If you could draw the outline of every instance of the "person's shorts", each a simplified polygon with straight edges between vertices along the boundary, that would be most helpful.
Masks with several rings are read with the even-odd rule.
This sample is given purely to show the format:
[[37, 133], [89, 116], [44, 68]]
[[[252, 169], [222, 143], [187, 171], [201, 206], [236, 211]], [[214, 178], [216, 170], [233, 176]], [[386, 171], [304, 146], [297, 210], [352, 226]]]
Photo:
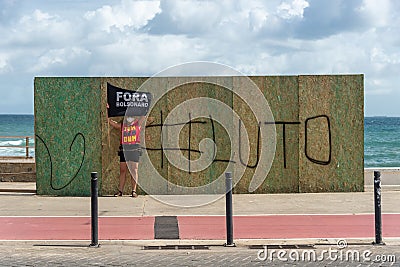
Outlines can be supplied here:
[[119, 148], [118, 154], [120, 158], [120, 162], [124, 162], [128, 161], [139, 162], [139, 159], [141, 155], [141, 149], [140, 144], [136, 144], [129, 147], [125, 147], [125, 152], [123, 149], [121, 144]]

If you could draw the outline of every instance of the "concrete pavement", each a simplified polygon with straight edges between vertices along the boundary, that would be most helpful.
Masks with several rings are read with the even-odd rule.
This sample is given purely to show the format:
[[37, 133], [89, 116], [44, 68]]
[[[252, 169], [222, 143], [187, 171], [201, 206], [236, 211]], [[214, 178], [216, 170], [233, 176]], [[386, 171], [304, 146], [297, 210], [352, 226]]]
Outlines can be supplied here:
[[[233, 194], [233, 208], [236, 237], [244, 240], [251, 239], [257, 240], [278, 239], [329, 239], [343, 237], [357, 239], [374, 239], [373, 215], [374, 211], [373, 191], [353, 193], [277, 194], [260, 195], [252, 194]], [[174, 216], [181, 240], [224, 240], [225, 199], [223, 195], [218, 199], [215, 195], [185, 196], [151, 196], [147, 195], [136, 198], [127, 197], [99, 197], [100, 238], [114, 240], [149, 240], [156, 239], [154, 233], [157, 229], [154, 225], [155, 220], [168, 216]], [[0, 197], [0, 214], [3, 224], [12, 228], [3, 228], [2, 240], [22, 239], [27, 240], [37, 239], [44, 240], [81, 240], [90, 238], [87, 233], [90, 229], [90, 197], [58, 197], [38, 196], [32, 193], [19, 193], [1, 192]], [[398, 204], [400, 199], [400, 191], [391, 190], [382, 192], [383, 233], [394, 242], [400, 241], [400, 208]], [[24, 188], [32, 190], [35, 184], [1, 183], [2, 188]], [[169, 205], [165, 203], [173, 203], [182, 207]], [[32, 231], [31, 235], [24, 234]]]
[[[153, 196], [140, 196], [134, 199], [127, 196], [121, 197], [99, 197], [100, 248], [87, 248], [90, 241], [90, 197], [54, 197], [38, 196], [33, 193], [12, 193], [18, 189], [34, 190], [35, 185], [30, 183], [0, 183], [0, 218], [3, 231], [0, 235], [0, 266], [193, 266], [291, 266], [295, 265], [318, 266], [324, 265], [341, 266], [397, 266], [400, 261], [400, 235], [396, 234], [400, 226], [400, 200], [400, 191], [392, 190], [383, 190], [382, 195], [383, 227], [385, 235], [386, 223], [390, 222], [396, 233], [390, 237], [382, 236], [386, 246], [373, 246], [373, 215], [374, 209], [373, 192], [347, 193], [249, 195], [233, 195], [234, 221], [236, 248], [224, 248], [224, 227], [225, 201], [223, 197], [211, 203], [193, 208], [172, 206], [166, 204]], [[207, 240], [201, 239], [153, 239], [154, 223], [155, 217], [176, 216], [181, 226], [180, 235], [220, 232], [218, 239]], [[362, 230], [368, 228], [368, 236], [363, 238], [344, 236], [340, 239], [332, 237], [328, 218], [341, 218], [341, 229], [351, 229], [352, 225]], [[272, 233], [299, 232], [307, 235], [300, 238], [239, 238], [243, 232], [250, 232], [257, 227], [265, 234], [271, 227]], [[186, 207], [194, 203], [207, 202], [208, 196], [167, 196], [169, 202], [181, 203]], [[304, 251], [304, 244], [307, 251], [322, 255], [321, 260], [288, 259], [289, 253], [298, 252], [300, 257]], [[286, 253], [283, 260], [277, 258], [264, 260], [258, 257], [265, 244], [269, 252], [281, 250]], [[314, 227], [324, 226], [324, 238], [311, 238], [303, 228], [310, 223]], [[12, 234], [15, 233], [33, 237], [26, 241], [14, 239], [4, 240], [4, 233]], [[257, 224], [257, 217], [272, 220], [287, 219], [276, 222], [264, 221], [264, 228]], [[337, 257], [356, 252], [360, 252], [360, 258], [350, 259]], [[101, 234], [106, 227], [115, 238], [102, 239]], [[50, 238], [37, 239], [34, 235], [38, 233], [48, 233]], [[338, 250], [337, 244], [340, 240], [348, 243], [346, 248]], [[60, 234], [66, 234], [66, 240], [56, 240], [51, 238]], [[186, 228], [194, 223], [201, 231], [190, 232], [195, 228]], [[331, 257], [323, 251], [339, 251]], [[154, 247], [158, 250], [145, 250], [146, 246]], [[189, 249], [194, 245], [201, 245], [199, 249]], [[245, 225], [250, 227], [246, 230], [241, 220], [246, 220]], [[363, 255], [367, 250], [369, 258], [365, 259]], [[140, 234], [148, 235], [140, 240]], [[209, 225], [210, 219], [216, 223]], [[119, 238], [129, 235], [125, 240]], [[325, 216], [321, 222], [320, 216]]]
[[[295, 214], [357, 214], [374, 213], [373, 191], [366, 192], [334, 193], [274, 194], [233, 194], [233, 209], [234, 215], [272, 215]], [[99, 197], [99, 216], [155, 216], [204, 215], [225, 215], [225, 199], [223, 195], [216, 201], [208, 203], [215, 199], [215, 195], [189, 196], [153, 196], [145, 195], [134, 199], [128, 196], [118, 197]], [[38, 196], [32, 193], [23, 193], [1, 192], [1, 188], [7, 188], [11, 190], [27, 189], [31, 190], [35, 188], [35, 183], [1, 183], [0, 184], [0, 216], [90, 216], [90, 197], [58, 197]], [[400, 191], [394, 190], [382, 190], [382, 213], [400, 213]], [[186, 207], [173, 206], [165, 204], [162, 200], [179, 204]], [[190, 204], [207, 203], [201, 206], [189, 208]]]

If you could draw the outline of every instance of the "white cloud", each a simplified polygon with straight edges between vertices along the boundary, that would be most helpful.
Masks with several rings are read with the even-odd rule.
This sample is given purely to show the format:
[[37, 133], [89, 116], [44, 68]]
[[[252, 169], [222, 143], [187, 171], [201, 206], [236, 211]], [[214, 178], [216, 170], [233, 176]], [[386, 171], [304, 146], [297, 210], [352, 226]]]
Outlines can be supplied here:
[[27, 27], [27, 31], [33, 29], [29, 27], [33, 26], [40, 26], [44, 27], [48, 26], [55, 17], [56, 16], [51, 16], [50, 14], [42, 12], [41, 10], [36, 9], [31, 15], [27, 15], [23, 16], [20, 20], [20, 23]]
[[268, 12], [262, 9], [254, 9], [249, 12], [249, 26], [252, 31], [257, 31], [264, 27], [266, 25], [268, 17]]
[[55, 15], [51, 15], [36, 8], [32, 13], [22, 16], [17, 23], [13, 24], [7, 29], [3, 28], [2, 32], [6, 31], [4, 35], [5, 37], [0, 42], [0, 44], [7, 46], [13, 46], [18, 49], [20, 46], [24, 46], [28, 48], [34, 47], [38, 45], [42, 46], [57, 45], [63, 45], [67, 43], [69, 39], [72, 39], [77, 32], [76, 31], [70, 22]]
[[94, 27], [98, 27], [103, 30], [110, 32], [113, 27], [117, 28], [121, 31], [124, 31], [126, 27], [136, 29], [138, 29], [146, 25], [148, 21], [152, 19], [156, 14], [160, 12], [160, 1], [141, 1], [123, 0], [120, 4], [112, 6], [106, 5], [94, 11], [88, 11], [84, 16], [88, 21], [92, 22]]
[[294, 0], [290, 3], [284, 2], [278, 6], [277, 11], [279, 15], [280, 16], [285, 19], [289, 19], [298, 17], [299, 18], [303, 18], [305, 8], [309, 7], [309, 3], [305, 0]]
[[174, 23], [183, 31], [188, 32], [194, 31], [201, 32], [208, 30], [213, 27], [220, 21], [221, 15], [221, 9], [217, 2], [209, 1], [168, 1], [170, 14], [169, 15]]
[[165, 0], [160, 3], [161, 12], [155, 16], [155, 18], [147, 25], [147, 29], [152, 34], [181, 34], [194, 35], [198, 36], [205, 33], [208, 34], [217, 31], [223, 23], [231, 21], [232, 20], [225, 15], [233, 14], [224, 8], [230, 9], [233, 5], [231, 3], [227, 5], [224, 1], [197, 1], [189, 0], [185, 1], [179, 0]]
[[208, 54], [208, 49], [196, 39], [190, 38], [183, 36], [166, 35], [162, 36], [150, 36], [146, 34], [137, 34], [127, 36], [116, 42], [97, 47], [93, 49], [91, 57], [92, 61], [90, 68], [90, 74], [95, 75], [128, 75], [132, 76], [139, 75], [151, 75], [171, 65], [177, 64], [188, 61], [193, 61], [198, 60], [204, 57]]
[[387, 26], [391, 18], [391, 10], [392, 6], [390, 0], [363, 0], [363, 3], [358, 10], [359, 11], [365, 15], [367, 20], [375, 27], [382, 27]]
[[371, 52], [371, 62], [373, 63], [377, 63], [385, 65], [388, 64], [396, 64], [400, 63], [400, 55], [399, 53], [395, 53], [390, 55], [386, 54], [384, 50], [382, 48], [374, 47]]
[[28, 68], [29, 72], [36, 74], [48, 71], [51, 71], [51, 68], [56, 68], [66, 66], [75, 60], [83, 61], [90, 56], [90, 52], [81, 48], [77, 47], [72, 47], [70, 48], [52, 49], [48, 51], [44, 54], [40, 56], [35, 64], [30, 68]]
[[[151, 75], [169, 66], [189, 61], [214, 61], [229, 65], [247, 74], [263, 75], [365, 73], [366, 95], [386, 95], [392, 98], [400, 91], [397, 86], [400, 82], [400, 54], [398, 50], [400, 43], [400, 6], [394, 1], [385, 0], [381, 2], [369, 0], [351, 1], [290, 0], [186, 1], [142, 1], [114, 0], [101, 3], [97, 1], [62, 1], [56, 4], [44, 1], [33, 4], [29, 1], [14, 3], [11, 8], [4, 9], [1, 14], [8, 18], [6, 23], [0, 22], [0, 76], [0, 83], [5, 88], [19, 87], [21, 91], [32, 90], [31, 84], [34, 76], [54, 75], [63, 76], [126, 76]], [[0, 104], [0, 113], [4, 111]]]
[[3, 53], [0, 53], [0, 73], [5, 73], [9, 68], [8, 60], [7, 58], [7, 54]]

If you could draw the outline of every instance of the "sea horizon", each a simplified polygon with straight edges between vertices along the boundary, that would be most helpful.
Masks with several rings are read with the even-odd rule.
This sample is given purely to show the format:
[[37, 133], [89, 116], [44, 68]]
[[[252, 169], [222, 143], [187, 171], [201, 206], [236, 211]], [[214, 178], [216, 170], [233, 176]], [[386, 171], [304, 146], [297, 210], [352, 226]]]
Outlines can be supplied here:
[[[386, 115], [380, 116], [364, 116], [364, 168], [389, 167], [395, 168], [400, 167], [400, 116], [392, 116]], [[0, 114], [0, 146], [22, 146], [26, 143], [24, 136], [34, 137], [34, 114]], [[0, 156], [10, 157], [17, 156], [25, 156], [25, 148], [4, 148], [0, 147]], [[30, 156], [35, 156], [34, 149], [34, 138], [30, 138], [29, 143], [32, 148], [30, 150]], [[22, 138], [3, 138], [6, 136], [17, 136]]]

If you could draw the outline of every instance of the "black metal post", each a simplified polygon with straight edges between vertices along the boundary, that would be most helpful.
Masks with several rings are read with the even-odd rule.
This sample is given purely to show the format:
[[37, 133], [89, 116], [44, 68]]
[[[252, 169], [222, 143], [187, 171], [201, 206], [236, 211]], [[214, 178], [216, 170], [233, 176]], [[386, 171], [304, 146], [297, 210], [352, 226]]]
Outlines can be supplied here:
[[372, 244], [379, 245], [385, 245], [382, 241], [382, 229], [381, 208], [381, 178], [380, 180], [381, 173], [378, 171], [374, 171], [374, 194], [375, 214], [375, 242]]
[[235, 247], [235, 245], [233, 242], [233, 221], [232, 200], [232, 173], [230, 172], [226, 172], [225, 175], [226, 181], [225, 179], [226, 189], [226, 221], [227, 239], [227, 243], [224, 245], [230, 247]]
[[98, 242], [98, 183], [97, 176], [98, 178], [97, 172], [92, 172], [91, 175], [91, 238], [91, 242], [90, 247], [98, 247], [100, 246]]

